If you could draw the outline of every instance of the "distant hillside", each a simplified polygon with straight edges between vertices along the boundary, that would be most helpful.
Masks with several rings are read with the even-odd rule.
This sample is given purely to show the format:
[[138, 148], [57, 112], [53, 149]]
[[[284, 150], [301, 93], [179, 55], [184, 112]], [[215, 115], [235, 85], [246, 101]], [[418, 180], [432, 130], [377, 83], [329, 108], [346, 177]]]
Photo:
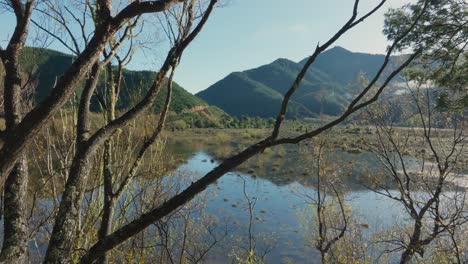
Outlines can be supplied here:
[[[278, 109], [277, 106], [280, 104], [283, 97], [281, 93], [253, 79], [249, 78], [248, 74], [237, 72], [232, 73], [222, 80], [211, 86], [209, 90], [196, 94], [208, 102], [211, 102], [228, 113], [237, 116], [245, 115], [249, 116], [270, 117], [277, 113]], [[306, 116], [312, 114], [307, 108], [293, 101], [290, 107], [290, 112], [297, 116]], [[258, 102], [261, 97], [261, 103]]]
[[[359, 90], [359, 75], [370, 78], [376, 73], [384, 59], [384, 55], [376, 55], [352, 52], [340, 47], [336, 47], [326, 51], [318, 57], [316, 61], [306, 74], [298, 90], [291, 99], [287, 114], [290, 117], [297, 118], [318, 116], [319, 114], [336, 115], [343, 111], [349, 101]], [[245, 115], [249, 116], [274, 117], [278, 112], [283, 96], [292, 84], [305, 63], [306, 59], [297, 63], [286, 59], [279, 59], [269, 64], [245, 71], [232, 73], [223, 79], [197, 94], [200, 97], [210, 104], [215, 105], [232, 115], [237, 116]], [[391, 62], [389, 69], [394, 67]]]
[[[23, 49], [20, 59], [24, 71], [29, 72], [33, 72], [38, 80], [38, 86], [35, 92], [35, 101], [40, 103], [50, 92], [55, 82], [73, 62], [74, 57], [70, 55], [48, 49], [32, 48], [28, 48]], [[118, 104], [118, 109], [123, 110], [127, 109], [134, 105], [140, 97], [144, 95], [154, 79], [156, 73], [149, 71], [138, 71], [124, 70], [123, 75], [123, 85]], [[200, 106], [207, 106], [206, 102], [188, 92], [176, 83], [173, 83], [173, 96], [170, 110], [177, 113]], [[162, 89], [162, 91], [158, 97], [155, 104], [156, 110], [160, 110], [163, 104], [166, 94], [166, 89]], [[98, 101], [94, 98], [91, 105], [92, 111], [99, 111], [99, 106]], [[103, 81], [105, 76], [103, 72], [98, 89], [104, 85]]]
[[57, 78], [61, 76], [66, 69], [70, 66], [73, 60], [73, 56], [52, 50], [49, 49], [25, 47], [20, 56], [20, 63], [24, 72], [30, 73], [34, 73], [35, 77], [38, 81], [38, 86], [35, 92], [35, 101], [38, 102], [43, 101], [50, 92]]
[[[124, 70], [123, 75], [123, 85], [119, 100], [117, 105], [118, 109], [127, 109], [135, 105], [147, 91], [153, 82], [155, 76], [155, 72], [149, 71], [136, 71]], [[207, 106], [208, 104], [202, 99], [191, 94], [175, 82], [173, 84], [173, 92], [170, 110], [174, 112], [179, 113], [189, 109], [195, 108], [198, 106]], [[155, 102], [155, 110], [159, 112], [161, 110], [164, 103], [167, 92], [165, 84]]]

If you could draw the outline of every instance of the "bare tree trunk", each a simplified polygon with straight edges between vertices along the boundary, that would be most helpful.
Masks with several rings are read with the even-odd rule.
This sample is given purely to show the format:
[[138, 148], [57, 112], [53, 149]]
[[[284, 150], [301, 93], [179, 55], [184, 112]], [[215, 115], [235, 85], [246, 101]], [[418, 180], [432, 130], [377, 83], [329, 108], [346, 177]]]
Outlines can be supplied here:
[[[161, 89], [165, 77], [168, 71], [178, 63], [185, 49], [198, 34], [205, 24], [215, 5], [218, 0], [211, 0], [208, 8], [201, 20], [192, 32], [186, 31], [187, 35], [173, 46], [169, 52], [164, 63], [157, 74], [152, 86], [143, 100], [134, 107], [118, 118], [101, 128], [88, 139], [80, 144], [70, 170], [69, 177], [67, 181], [47, 252], [45, 262], [48, 263], [58, 263], [69, 259], [73, 251], [73, 243], [76, 233], [76, 229], [78, 225], [78, 217], [81, 209], [81, 205], [84, 194], [84, 190], [91, 168], [90, 160], [96, 152], [113, 134], [118, 129], [122, 127], [152, 106]], [[86, 261], [90, 262], [94, 261], [113, 248], [107, 248], [96, 254], [92, 253], [92, 261]]]
[[326, 252], [320, 251], [321, 258], [321, 262], [322, 264], [326, 264], [328, 262], [326, 261], [327, 257], [326, 259], [327, 254]]
[[101, 69], [98, 61], [92, 67], [87, 80], [80, 100], [80, 104], [78, 112], [77, 137], [77, 148], [76, 155], [72, 163], [69, 175], [62, 198], [47, 251], [45, 259], [45, 263], [59, 263], [65, 260], [69, 260], [72, 256], [74, 244], [74, 240], [77, 230], [79, 222], [79, 216], [81, 208], [81, 201], [83, 200], [84, 190], [91, 167], [89, 155], [89, 147], [86, 141], [89, 137], [90, 131], [89, 111], [90, 101], [98, 83]]
[[[412, 29], [424, 12], [425, 8], [421, 11], [412, 25], [395, 40], [393, 44], [388, 50], [384, 62], [375, 77], [353, 101], [342, 115], [330, 122], [318, 128], [295, 137], [278, 138], [280, 128], [288, 105], [288, 101], [299, 85], [308, 67], [312, 65], [318, 55], [350, 29], [363, 21], [379, 9], [385, 1], [384, 0], [372, 10], [365, 15], [358, 19], [357, 12], [359, 1], [355, 1], [352, 17], [348, 21], [338, 32], [323, 45], [317, 47], [314, 53], [303, 67], [304, 74], [299, 74], [284, 99], [274, 128], [270, 136], [250, 146], [241, 152], [225, 160], [218, 166], [212, 170], [178, 194], [168, 200], [158, 207], [144, 214], [113, 232], [104, 239], [100, 240], [85, 253], [80, 260], [80, 263], [91, 263], [108, 251], [122, 243], [134, 235], [140, 232], [156, 221], [161, 219], [188, 202], [225, 174], [255, 155], [271, 147], [284, 144], [296, 144], [306, 139], [310, 139], [339, 124], [352, 114], [376, 101], [389, 83], [399, 72], [408, 66], [410, 62], [420, 55], [420, 49], [410, 56], [396, 69], [386, 78], [374, 94], [369, 99], [363, 100], [377, 81], [381, 76], [383, 71], [388, 64], [390, 56], [397, 45]], [[213, 5], [217, 0], [212, 0], [209, 5]], [[194, 38], [188, 38], [189, 42]]]
[[422, 225], [421, 220], [416, 220], [415, 222], [413, 234], [412, 234], [409, 245], [408, 246], [402, 254], [400, 259], [400, 263], [402, 264], [409, 263], [416, 252], [420, 251], [419, 244], [421, 235], [421, 231]]
[[[4, 235], [2, 249], [0, 256], [0, 262], [17, 263], [24, 263], [26, 258], [28, 234], [26, 215], [27, 209], [27, 198], [28, 176], [27, 156], [23, 153], [14, 165], [5, 182], [3, 206], [4, 210]], [[5, 69], [4, 92], [4, 107], [6, 131], [7, 135], [11, 133], [21, 121], [24, 110], [22, 104], [21, 96], [22, 94], [22, 78], [21, 69], [19, 63], [19, 56], [25, 42], [29, 26], [29, 19], [31, 12], [33, 1], [28, 1], [24, 6], [18, 1], [12, 1], [12, 5], [17, 18], [17, 23], [15, 30], [6, 50], [1, 59], [4, 64]]]
[[172, 50], [157, 75], [149, 93], [142, 102], [134, 108], [130, 110], [120, 117], [109, 124], [101, 128], [88, 139], [83, 142], [79, 142], [76, 155], [72, 164], [59, 209], [51, 237], [45, 260], [46, 263], [59, 263], [69, 259], [72, 255], [78, 224], [85, 187], [91, 168], [90, 160], [94, 155], [99, 147], [107, 141], [117, 129], [124, 126], [125, 124], [150, 107], [158, 95], [165, 76], [167, 72], [182, 54], [183, 50], [190, 43], [186, 43], [184, 47]]
[[[112, 139], [110, 138], [104, 143], [103, 172], [104, 190], [103, 211], [100, 228], [98, 232], [98, 238], [101, 239], [105, 238], [112, 230], [112, 221], [114, 213], [114, 208], [116, 197], [114, 196], [113, 185], [114, 182], [112, 168], [112, 151], [113, 153]], [[112, 122], [115, 118], [115, 111], [117, 99], [117, 94], [116, 90], [121, 88], [116, 86], [121, 83], [114, 80], [113, 75], [112, 65], [110, 62], [107, 66], [107, 74], [108, 78], [107, 82], [108, 88], [108, 98], [106, 118], [108, 123]], [[108, 254], [106, 253], [97, 260], [97, 263], [107, 263], [108, 259]], [[121, 63], [119, 63], [119, 67], [118, 78], [120, 78], [122, 71]]]
[[78, 146], [77, 156], [73, 161], [68, 180], [65, 186], [65, 191], [62, 196], [62, 198], [46, 254], [44, 263], [63, 263], [69, 261], [72, 256], [75, 245], [75, 239], [81, 211], [81, 205], [83, 198], [85, 185], [87, 181], [91, 167], [88, 151], [82, 150], [88, 146]]
[[[104, 196], [103, 211], [100, 228], [98, 232], [98, 239], [102, 239], [112, 232], [112, 222], [114, 214], [114, 210], [115, 200], [113, 192], [113, 181], [112, 172], [110, 168], [111, 164], [111, 156], [112, 146], [110, 141], [106, 141], [104, 148], [104, 171], [103, 175], [104, 179]], [[108, 254], [103, 254], [97, 261], [97, 263], [107, 263], [108, 259]]]
[[[10, 263], [23, 263], [26, 257], [27, 239], [28, 232], [26, 220], [27, 204], [28, 170], [26, 153], [22, 155], [5, 181], [3, 206], [4, 210], [4, 240], [0, 257], [0, 261], [7, 261]], [[21, 102], [21, 75], [19, 71], [19, 66], [17, 61], [19, 49], [14, 51], [11, 59], [6, 63], [5, 96], [5, 111], [6, 129], [7, 133], [13, 129], [20, 122], [22, 109]]]
[[[68, 100], [76, 90], [80, 81], [84, 78], [86, 73], [99, 58], [106, 44], [113, 35], [127, 23], [129, 19], [147, 13], [156, 13], [164, 11], [184, 0], [165, 0], [163, 1], [133, 1], [112, 18], [110, 15], [110, 10], [98, 14], [102, 17], [102, 24], [95, 30], [93, 35], [82, 52], [78, 55], [73, 63], [63, 75], [57, 81], [53, 90], [43, 102], [28, 113], [18, 125], [15, 129], [14, 133], [7, 133], [4, 139], [4, 144], [0, 149], [0, 177], [6, 177], [12, 169], [26, 147], [40, 130], [50, 119]], [[12, 0], [12, 2], [17, 20], [23, 20], [29, 22], [30, 13], [34, 0], [28, 0], [25, 4], [18, 0]], [[20, 13], [24, 6], [29, 12]], [[106, 6], [111, 2], [107, 2]]]
[[[29, 112], [21, 120], [20, 112], [10, 111], [11, 117], [6, 122], [15, 126], [7, 125], [7, 131], [2, 131], [3, 139], [3, 144], [0, 150], [0, 177], [10, 185], [5, 187], [12, 195], [5, 199], [8, 209], [5, 215], [11, 218], [12, 226], [17, 228], [9, 228], [13, 236], [26, 234], [23, 223], [24, 207], [27, 184], [26, 168], [25, 149], [42, 127], [67, 101], [76, 90], [80, 81], [92, 67], [98, 59], [109, 39], [132, 18], [147, 13], [154, 13], [161, 12], [184, 0], [166, 0], [162, 1], [133, 1], [112, 18], [111, 14], [111, 1], [98, 1], [106, 7], [98, 12], [102, 22], [96, 28], [92, 37], [67, 71], [57, 81], [50, 94], [40, 105]], [[128, 123], [145, 110], [149, 108], [159, 92], [165, 74], [172, 64], [179, 59], [183, 51], [201, 30], [217, 0], [211, 0], [209, 12], [201, 18], [199, 25], [190, 33], [191, 21], [189, 24], [186, 38], [181, 41], [178, 46], [172, 48], [161, 73], [159, 73], [153, 86], [147, 96], [136, 106], [115, 122], [101, 129], [88, 140], [86, 127], [78, 140], [77, 149], [71, 165], [69, 175], [55, 221], [45, 258], [45, 263], [60, 263], [69, 262], [74, 252], [75, 240], [81, 212], [81, 207], [85, 189], [91, 167], [91, 158], [96, 152], [111, 136], [114, 131]], [[17, 25], [7, 51], [0, 49], [0, 55], [3, 62], [10, 61], [10, 50], [16, 51], [13, 62], [17, 65], [18, 53], [23, 46], [26, 38], [27, 28], [34, 0], [23, 1], [17, 0], [10, 1], [17, 19]], [[17, 98], [19, 94], [18, 85], [8, 90], [6, 86], [5, 99]], [[18, 100], [6, 100], [5, 108], [19, 108]], [[7, 74], [8, 78], [15, 78], [20, 81], [13, 82], [5, 81], [10, 84], [21, 85], [19, 75], [13, 75]], [[19, 244], [22, 239], [15, 239], [15, 243]], [[13, 261], [21, 262], [21, 258], [17, 258]], [[15, 206], [14, 202], [19, 203], [21, 207]], [[5, 233], [5, 241], [9, 241]], [[25, 242], [28, 237], [24, 235]], [[11, 244], [6, 242], [4, 246]], [[19, 72], [18, 68], [14, 69]]]
[[24, 154], [13, 170], [9, 175], [5, 183], [4, 198], [4, 239], [0, 256], [0, 262], [5, 263], [24, 263], [26, 258], [27, 250], [28, 233], [27, 216], [27, 205], [28, 169], [26, 156]]
[[[104, 155], [105, 156], [104, 161], [104, 196], [103, 211], [100, 228], [98, 232], [98, 239], [102, 239], [112, 232], [112, 222], [114, 214], [114, 209], [115, 201], [112, 186], [113, 186], [112, 173], [110, 170], [110, 156], [111, 146], [110, 142], [106, 142], [105, 146]], [[108, 259], [108, 254], [106, 253], [101, 256], [97, 261], [97, 263], [107, 263]]]
[[42, 127], [59, 108], [62, 107], [73, 93], [80, 80], [91, 67], [98, 58], [107, 40], [112, 33], [109, 28], [97, 29], [94, 37], [86, 49], [75, 61], [65, 75], [58, 79], [56, 85], [51, 94], [44, 102], [25, 115], [23, 119], [14, 130], [14, 133], [7, 133], [5, 139], [4, 144], [0, 150], [0, 177], [11, 171], [12, 164], [24, 151], [27, 146]]
[[400, 261], [401, 264], [404, 264], [409, 262], [413, 256], [413, 254], [411, 253], [409, 248], [405, 250], [402, 255]]

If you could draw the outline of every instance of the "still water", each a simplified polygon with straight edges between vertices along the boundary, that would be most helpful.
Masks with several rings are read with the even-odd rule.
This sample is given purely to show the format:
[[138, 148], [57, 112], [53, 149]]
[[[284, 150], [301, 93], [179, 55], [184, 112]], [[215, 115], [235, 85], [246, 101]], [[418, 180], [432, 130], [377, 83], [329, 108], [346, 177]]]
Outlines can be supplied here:
[[[300, 213], [305, 208], [309, 206], [307, 196], [313, 197], [317, 194], [313, 187], [304, 185], [294, 180], [285, 184], [275, 184], [266, 177], [254, 176], [244, 172], [234, 171], [223, 176], [218, 182], [207, 189], [208, 199], [206, 204], [208, 213], [213, 214], [227, 224], [230, 230], [243, 240], [247, 239], [247, 231], [249, 223], [249, 216], [248, 203], [244, 193], [244, 183], [246, 188], [245, 192], [251, 200], [256, 200], [253, 215], [253, 232], [257, 239], [256, 243], [263, 251], [268, 252], [265, 257], [266, 263], [284, 263], [289, 260], [295, 263], [317, 263], [317, 253], [311, 246], [306, 244], [306, 239], [308, 235], [301, 224]], [[354, 217], [365, 227], [364, 233], [370, 234], [377, 231], [386, 229], [400, 221], [404, 221], [402, 208], [395, 202], [371, 191], [363, 188], [349, 191], [346, 195], [346, 202], [352, 209]], [[203, 151], [198, 151], [182, 165], [177, 169], [176, 173], [203, 175], [219, 164], [211, 155]], [[228, 250], [213, 258], [219, 260], [223, 258], [222, 254], [230, 254]]]
[[[203, 199], [204, 206], [202, 214], [213, 216], [217, 221], [216, 227], [226, 230], [226, 235], [218, 241], [207, 256], [207, 263], [226, 263], [234, 261], [238, 252], [248, 250], [249, 226], [257, 254], [264, 255], [264, 263], [319, 263], [319, 254], [308, 241], [313, 240], [314, 234], [305, 227], [304, 217], [314, 219], [313, 213], [310, 209], [310, 197], [316, 197], [317, 193], [312, 180], [304, 174], [304, 164], [299, 158], [298, 152], [291, 151], [282, 158], [276, 157], [276, 162], [282, 162], [281, 166], [275, 169], [267, 162], [260, 166], [255, 164], [269, 159], [258, 159], [249, 165], [253, 170], [232, 171], [225, 175], [195, 199], [194, 203]], [[395, 201], [367, 189], [351, 180], [347, 185], [345, 196], [346, 205], [351, 209], [353, 218], [362, 233], [363, 240], [355, 243], [369, 243], [371, 237], [380, 232], [388, 230], [397, 225], [403, 226], [408, 220], [404, 208]], [[202, 148], [197, 148], [184, 153], [184, 162], [163, 179], [169, 182], [181, 180], [187, 184], [204, 175], [219, 164], [216, 155]], [[376, 171], [377, 162], [370, 153], [365, 152], [356, 154], [338, 152], [332, 154], [338, 165], [357, 160], [360, 164], [352, 174], [358, 175]], [[30, 242], [31, 259], [42, 259], [47, 247], [47, 240], [44, 235], [52, 226], [47, 225], [37, 234], [37, 241], [42, 239], [43, 243]], [[37, 201], [43, 208], [52, 208], [53, 204], [49, 197]], [[375, 260], [381, 250], [367, 250], [370, 257]], [[254, 203], [252, 214], [249, 213], [249, 201]], [[150, 179], [147, 187], [154, 188]], [[310, 214], [303, 214], [308, 207]], [[94, 194], [86, 194], [89, 199]], [[415, 167], [419, 162], [413, 162]], [[188, 180], [184, 181], [185, 176]]]

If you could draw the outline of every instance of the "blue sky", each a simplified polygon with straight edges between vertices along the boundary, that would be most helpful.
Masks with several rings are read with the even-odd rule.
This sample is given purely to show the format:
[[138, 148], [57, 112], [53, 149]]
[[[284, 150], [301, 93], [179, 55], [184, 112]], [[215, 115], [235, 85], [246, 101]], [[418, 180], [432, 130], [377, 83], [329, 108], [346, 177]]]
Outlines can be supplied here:
[[[271, 62], [278, 58], [286, 58], [296, 61], [303, 59], [311, 53], [317, 44], [325, 42], [351, 15], [353, 0], [224, 0], [228, 4], [216, 10], [198, 37], [186, 51], [176, 74], [175, 79], [178, 83], [192, 93], [202, 90], [234, 71], [240, 71], [266, 64]], [[336, 44], [352, 51], [372, 53], [384, 53], [387, 45], [386, 39], [382, 33], [383, 25], [383, 15], [389, 7], [398, 7], [412, 0], [388, 0], [384, 7], [380, 11], [340, 39]], [[161, 62], [165, 51], [154, 44], [154, 48], [140, 52], [128, 67], [132, 69], [156, 70]], [[0, 17], [0, 40], [4, 42], [13, 26], [12, 17], [4, 13]], [[379, 0], [361, 0], [360, 9], [360, 15], [371, 9]], [[54, 48], [61, 49], [60, 45], [56, 44]]]

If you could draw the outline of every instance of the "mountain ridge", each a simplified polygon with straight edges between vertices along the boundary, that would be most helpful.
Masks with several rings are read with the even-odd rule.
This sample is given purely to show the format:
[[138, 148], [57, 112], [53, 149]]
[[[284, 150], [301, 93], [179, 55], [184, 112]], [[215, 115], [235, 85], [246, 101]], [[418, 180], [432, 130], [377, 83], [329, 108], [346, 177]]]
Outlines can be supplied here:
[[[361, 77], [372, 78], [382, 65], [386, 55], [353, 52], [341, 47], [336, 46], [322, 53], [307, 71], [299, 87], [291, 98], [287, 116], [293, 118], [315, 117], [322, 114], [331, 115], [337, 115], [343, 111], [351, 99], [360, 89]], [[231, 74], [196, 94], [210, 104], [219, 107], [232, 116], [245, 116], [275, 117], [279, 110], [283, 96], [291, 86], [308, 58], [296, 62], [283, 58], [279, 58], [268, 64], [236, 73], [245, 76], [240, 80], [233, 80]], [[385, 70], [382, 77], [386, 77], [394, 67], [394, 61], [399, 57], [392, 57], [389, 64], [390, 69]], [[263, 108], [263, 112], [258, 110]]]
[[[51, 92], [57, 79], [69, 68], [75, 58], [72, 55], [49, 49], [32, 47], [25, 47], [20, 54], [20, 62], [23, 72], [32, 74], [35, 86], [32, 97], [34, 105], [43, 101]], [[190, 93], [175, 82], [173, 84], [173, 94], [170, 109], [171, 120], [177, 120], [178, 115], [190, 115], [207, 126], [216, 126], [223, 119], [230, 118], [230, 116], [220, 109], [209, 105], [202, 99]], [[136, 104], [146, 93], [151, 85], [156, 75], [155, 71], [139, 71], [123, 69], [123, 79], [122, 86], [117, 103], [117, 111], [124, 112]], [[156, 99], [153, 108], [156, 113], [160, 112], [163, 106], [167, 92], [165, 84]], [[100, 103], [94, 95], [91, 101], [90, 110], [94, 112], [100, 112], [101, 108]], [[97, 89], [101, 94], [105, 83], [105, 79], [106, 71], [101, 73]], [[79, 98], [85, 82], [82, 80], [76, 90], [76, 98]], [[3, 65], [0, 64], [0, 92], [1, 92], [4, 76]]]
[[[72, 55], [49, 49], [41, 48], [27, 47], [21, 52], [20, 61], [24, 72], [32, 72], [37, 82], [37, 86], [34, 92], [34, 100], [37, 104], [42, 101], [49, 95], [53, 88], [55, 82], [73, 62], [74, 58]], [[118, 110], [124, 110], [130, 108], [139, 97], [143, 96], [151, 85], [157, 72], [147, 70], [139, 71], [123, 69], [123, 82], [117, 106]], [[201, 105], [208, 105], [204, 100], [190, 93], [176, 82], [173, 82], [173, 98], [170, 110], [177, 113]], [[155, 102], [155, 110], [159, 111], [162, 107], [166, 94], [166, 89], [162, 89]], [[91, 104], [91, 111], [99, 111], [99, 104], [96, 98], [93, 98]], [[104, 82], [106, 72], [101, 72], [100, 79], [97, 90], [102, 89]], [[77, 90], [80, 94], [84, 82], [82, 80]]]

